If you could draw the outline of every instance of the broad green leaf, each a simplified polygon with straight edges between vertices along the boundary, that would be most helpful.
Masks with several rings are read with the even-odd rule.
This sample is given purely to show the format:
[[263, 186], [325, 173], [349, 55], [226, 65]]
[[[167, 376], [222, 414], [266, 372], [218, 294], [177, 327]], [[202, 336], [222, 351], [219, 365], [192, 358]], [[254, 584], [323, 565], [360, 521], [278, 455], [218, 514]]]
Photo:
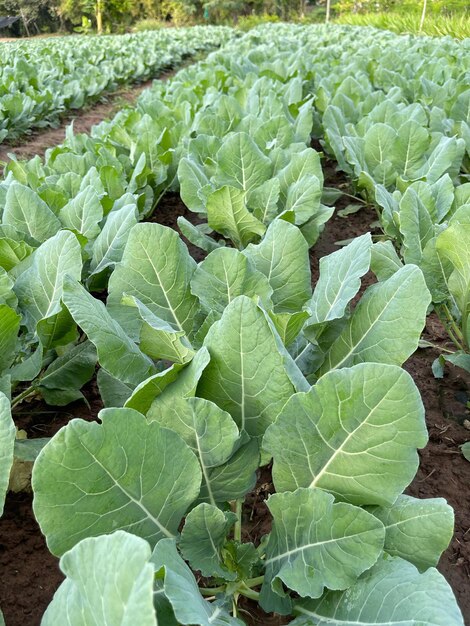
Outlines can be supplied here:
[[455, 224], [450, 226], [439, 235], [436, 242], [436, 249], [442, 261], [446, 260], [452, 264], [453, 270], [448, 280], [448, 289], [455, 299], [462, 316], [462, 327], [466, 330], [470, 313], [470, 224]]
[[217, 167], [215, 178], [218, 186], [227, 185], [248, 192], [258, 187], [271, 177], [272, 164], [269, 158], [265, 156], [247, 133], [238, 132], [230, 135], [223, 142], [216, 156]]
[[50, 349], [69, 345], [77, 340], [78, 336], [76, 325], [69, 311], [64, 306], [57, 314], [41, 320], [37, 323], [37, 334], [39, 339], [43, 346], [45, 352]]
[[26, 431], [18, 431], [14, 447], [14, 455], [15, 459], [24, 462], [34, 462], [42, 448], [50, 441], [50, 437], [42, 438], [37, 438], [29, 439], [27, 438], [19, 439], [20, 433], [26, 437]]
[[162, 538], [175, 536], [182, 518], [199, 493], [201, 480], [201, 470], [194, 454], [177, 434], [148, 421], [134, 409], [105, 409], [100, 412], [101, 424], [75, 419], [57, 433], [38, 456], [33, 470], [34, 512], [52, 553], [62, 555], [82, 539], [109, 533], [117, 529], [127, 530], [145, 539], [153, 546]]
[[466, 442], [461, 446], [461, 450], [464, 457], [467, 461], [470, 461], [470, 442]]
[[90, 626], [95, 623], [104, 626], [158, 626], [153, 601], [154, 566], [149, 562], [151, 555], [150, 547], [147, 542], [131, 534], [119, 530], [113, 534], [85, 539], [61, 557], [60, 566], [66, 578], [57, 591], [41, 622], [41, 626]]
[[320, 375], [332, 369], [344, 367], [367, 361], [400, 365], [416, 350], [421, 332], [424, 326], [427, 309], [431, 300], [422, 272], [415, 265], [406, 265], [388, 279], [368, 288], [355, 309], [353, 315], [341, 334], [332, 345], [320, 370]]
[[203, 488], [210, 503], [215, 505], [216, 501], [212, 493], [211, 478], [211, 470], [229, 461], [240, 442], [239, 431], [232, 417], [213, 403], [200, 398], [193, 397], [186, 399], [174, 399], [173, 410], [161, 414], [158, 418], [159, 423], [163, 426], [177, 432], [196, 455], [201, 465], [203, 476]]
[[428, 199], [423, 193], [418, 193], [414, 188], [409, 187], [405, 192], [400, 202], [400, 211], [399, 215], [400, 223], [400, 230], [403, 240], [403, 256], [406, 263], [412, 263], [419, 264], [422, 258], [424, 248], [434, 235], [434, 225], [430, 207], [432, 200], [431, 192], [427, 190]]
[[[255, 486], [256, 482], [256, 472], [260, 465], [260, 456], [258, 442], [255, 438], [239, 448], [227, 462], [208, 471], [208, 475], [207, 482], [203, 482], [199, 497], [199, 501], [222, 503], [244, 498]], [[210, 493], [208, 487], [210, 484]]]
[[11, 414], [10, 404], [9, 400], [4, 393], [0, 392], [0, 515], [3, 514], [4, 503], [8, 488], [10, 473], [13, 462], [15, 435], [16, 437], [16, 429]]
[[66, 229], [67, 227], [81, 234], [88, 239], [94, 239], [100, 232], [99, 222], [103, 219], [103, 209], [99, 198], [96, 192], [92, 186], [89, 186], [72, 198], [60, 211], [59, 218]]
[[[371, 173], [378, 167], [383, 166], [384, 163], [392, 158], [392, 152], [397, 136], [396, 130], [386, 124], [378, 123], [371, 126], [364, 136], [364, 158]], [[387, 183], [382, 180], [378, 180], [378, 182]]]
[[305, 223], [317, 212], [320, 207], [322, 190], [322, 182], [318, 177], [308, 174], [290, 185], [287, 191], [285, 206], [285, 210], [293, 211], [295, 215], [295, 224], [300, 225]]
[[278, 179], [273, 178], [268, 180], [259, 187], [253, 190], [248, 197], [248, 205], [254, 216], [264, 224], [269, 225], [279, 213], [278, 203], [280, 191], [280, 184]]
[[176, 330], [182, 330], [188, 334], [193, 330], [194, 318], [199, 306], [197, 298], [191, 294], [189, 284], [196, 265], [176, 231], [156, 223], [145, 223], [134, 226], [130, 233], [121, 262], [117, 265], [109, 281], [109, 304], [119, 304], [123, 295], [135, 296], [158, 317], [167, 322]]
[[81, 392], [78, 388], [58, 389], [44, 387], [37, 391], [39, 391], [46, 404], [53, 406], [65, 406], [78, 400], [86, 400]]
[[230, 571], [223, 565], [221, 551], [227, 539], [227, 535], [237, 518], [233, 513], [222, 511], [215, 506], [203, 502], [193, 509], [186, 517], [185, 524], [181, 536], [180, 549], [185, 559], [190, 563], [193, 570], [201, 572], [203, 576], [212, 577], [220, 577], [226, 580], [232, 580], [236, 579], [236, 573]]
[[437, 232], [437, 236], [433, 237], [424, 248], [420, 266], [426, 281], [427, 286], [431, 294], [433, 303], [439, 303], [447, 301], [449, 297], [449, 289], [446, 281], [452, 272], [452, 263], [444, 256], [440, 255], [437, 246], [438, 233], [446, 227], [441, 227]]
[[228, 305], [219, 321], [212, 325], [203, 343], [209, 351], [211, 359], [198, 384], [197, 395], [211, 400], [230, 413], [241, 430], [253, 436], [261, 436], [269, 424], [275, 420], [283, 404], [295, 391], [284, 365], [284, 359], [277, 347], [276, 339], [263, 313], [254, 302], [245, 296], [239, 296]]
[[291, 622], [292, 626], [438, 626], [464, 626], [463, 619], [450, 587], [442, 575], [436, 570], [432, 568], [422, 574], [411, 564], [399, 558], [384, 558], [358, 580], [356, 584], [342, 592], [329, 591], [321, 599], [296, 602], [296, 611], [300, 616]]
[[122, 407], [133, 393], [134, 385], [124, 383], [113, 376], [102, 367], [98, 370], [97, 377], [97, 383], [101, 399], [105, 408], [113, 408]]
[[334, 212], [334, 207], [328, 207], [321, 204], [318, 212], [304, 224], [299, 228], [309, 247], [312, 247], [318, 240], [324, 228], [325, 223], [330, 219]]
[[298, 228], [283, 220], [275, 220], [269, 227], [261, 242], [257, 245], [252, 244], [247, 247], [244, 253], [257, 269], [266, 276], [273, 290], [272, 299], [276, 312], [290, 312], [295, 313], [299, 311], [311, 295], [311, 280], [308, 245]]
[[326, 373], [308, 392], [295, 394], [283, 408], [277, 420], [267, 431], [262, 445], [274, 458], [273, 479], [277, 491], [291, 490], [300, 487], [318, 487], [331, 492], [338, 498], [357, 505], [391, 505], [412, 479], [418, 467], [417, 448], [423, 448], [428, 440], [424, 417], [424, 409], [417, 389], [410, 375], [400, 368], [392, 365], [364, 363], [350, 368]]
[[444, 174], [448, 172], [452, 177], [456, 175], [459, 170], [464, 151], [464, 144], [463, 140], [452, 137], [448, 137], [442, 136], [439, 142], [436, 146], [419, 172], [416, 178], [425, 178], [427, 182], [434, 183]]
[[6, 201], [3, 216], [3, 222], [8, 225], [12, 226], [19, 231], [29, 235], [38, 242], [44, 242], [55, 235], [61, 227], [61, 223], [58, 219], [36, 192], [29, 187], [16, 182], [13, 182], [9, 187], [6, 196]]
[[443, 498], [423, 499], [418, 499], [401, 494], [393, 505], [386, 507], [372, 507], [367, 510], [383, 522], [386, 532], [384, 549], [391, 555], [403, 558], [412, 563], [422, 571], [437, 565], [441, 555], [448, 546], [453, 535], [454, 521], [453, 510]]
[[[311, 177], [314, 183], [315, 193], [317, 193], [317, 184], [316, 179], [323, 183], [323, 176], [319, 154], [314, 150], [310, 148], [305, 148], [300, 152], [292, 154], [288, 161], [288, 164], [275, 176], [279, 179], [280, 185], [280, 199], [284, 206], [286, 204], [290, 187], [306, 177]], [[321, 198], [321, 188], [319, 192]]]
[[[460, 350], [459, 350], [451, 354], [441, 354], [439, 359], [444, 361], [442, 362], [448, 362], [469, 372], [470, 372], [470, 353]], [[467, 331], [467, 334], [470, 335], [470, 332]]]
[[200, 197], [199, 192], [202, 188], [209, 184], [209, 180], [205, 173], [203, 168], [193, 159], [189, 157], [183, 157], [178, 164], [178, 177], [180, 184], [180, 192], [181, 198], [187, 207], [192, 211], [199, 213], [206, 213], [205, 203]]
[[123, 382], [137, 385], [153, 373], [153, 365], [149, 358], [143, 354], [125, 333], [119, 324], [110, 316], [102, 302], [92, 297], [79, 283], [67, 278], [64, 282], [63, 302], [70, 312], [74, 319], [97, 349], [99, 363], [111, 374]]
[[337, 211], [337, 215], [341, 217], [346, 217], [349, 215], [355, 214], [359, 211], [364, 208], [363, 204], [356, 203], [352, 203], [350, 204], [349, 204], [344, 208]]
[[221, 248], [212, 252], [197, 266], [191, 281], [191, 291], [209, 311], [214, 311], [218, 314], [222, 314], [227, 305], [237, 296], [244, 295], [251, 297], [259, 296], [265, 305], [270, 308], [270, 297], [272, 290], [265, 275], [256, 269], [242, 253], [232, 248]]
[[16, 308], [18, 303], [16, 295], [13, 291], [14, 282], [12, 278], [4, 268], [0, 267], [0, 304], [6, 304], [12, 308]]
[[37, 377], [42, 367], [44, 351], [42, 344], [40, 342], [36, 345], [34, 343], [20, 362], [11, 366], [9, 373], [12, 383], [30, 381]]
[[204, 370], [208, 365], [210, 358], [208, 350], [203, 346], [195, 355], [190, 363], [183, 367], [179, 364], [175, 364], [168, 369], [150, 378], [138, 386], [126, 405], [132, 407], [138, 404], [150, 405], [147, 411], [148, 420], [160, 419], [166, 414], [171, 414], [174, 410], [176, 400], [195, 396], [198, 383]]
[[210, 194], [207, 199], [207, 207], [208, 223], [211, 228], [217, 232], [232, 240], [235, 245], [242, 248], [252, 241], [258, 239], [264, 234], [266, 227], [246, 208], [245, 197], [245, 192], [234, 187], [224, 186]]
[[184, 365], [175, 363], [171, 365], [168, 369], [153, 375], [141, 383], [125, 397], [123, 403], [126, 407], [135, 409], [143, 414], [147, 414], [155, 398], [162, 394], [165, 388], [176, 380]]
[[311, 315], [307, 326], [319, 324], [343, 317], [347, 306], [360, 289], [362, 276], [366, 274], [369, 269], [372, 243], [370, 234], [368, 233], [354, 239], [350, 244], [320, 260], [320, 275], [314, 290], [311, 300], [308, 305]]
[[43, 375], [40, 380], [40, 391], [51, 390], [77, 391], [87, 382], [91, 379], [95, 371], [97, 356], [95, 347], [91, 342], [86, 341], [76, 345], [52, 362]]
[[21, 308], [25, 317], [25, 322], [29, 329], [34, 332], [39, 322], [61, 313], [61, 301], [63, 294], [64, 277], [68, 275], [75, 280], [80, 280], [82, 267], [81, 252], [80, 244], [74, 234], [68, 231], [60, 231], [40, 246], [35, 253], [31, 267], [19, 276], [14, 287]]
[[373, 244], [371, 248], [371, 262], [370, 266], [372, 271], [380, 282], [389, 278], [404, 265], [399, 258], [391, 241], [385, 241]]
[[94, 242], [92, 250], [92, 256], [90, 264], [90, 273], [93, 275], [99, 273], [111, 265], [115, 264], [120, 261], [130, 232], [137, 222], [135, 205], [126, 205], [120, 209], [112, 212], [108, 215], [102, 230]]
[[429, 146], [430, 140], [430, 135], [428, 130], [415, 120], [409, 118], [398, 130], [396, 140], [393, 146], [392, 159], [396, 167], [405, 179], [415, 179], [420, 169], [423, 165], [425, 161], [425, 154]]
[[277, 329], [272, 315], [263, 309], [264, 314], [270, 328], [278, 350], [283, 358], [284, 366], [288, 376], [293, 385], [294, 385], [295, 391], [301, 391], [305, 392], [310, 389], [310, 385], [285, 345], [282, 338], [277, 331]]
[[3, 372], [4, 369], [10, 366], [14, 357], [18, 339], [18, 334], [21, 318], [12, 308], [4, 304], [0, 304], [0, 372]]
[[[349, 588], [363, 572], [375, 564], [383, 549], [385, 533], [382, 523], [361, 508], [345, 503], [335, 503], [332, 495], [320, 489], [300, 489], [293, 492], [277, 493], [269, 497], [267, 504], [273, 518], [273, 525], [266, 548], [266, 572], [263, 586], [270, 586], [278, 595], [284, 595], [281, 582], [302, 597], [320, 598], [325, 588], [337, 590]], [[264, 592], [261, 592], [261, 604], [267, 612], [271, 608], [262, 602]]]

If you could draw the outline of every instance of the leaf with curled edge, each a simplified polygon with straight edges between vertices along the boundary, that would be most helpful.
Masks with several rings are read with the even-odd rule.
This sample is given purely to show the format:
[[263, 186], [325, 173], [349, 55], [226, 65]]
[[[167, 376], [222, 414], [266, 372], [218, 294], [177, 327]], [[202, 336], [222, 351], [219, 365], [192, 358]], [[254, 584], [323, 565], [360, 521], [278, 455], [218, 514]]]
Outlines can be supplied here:
[[336, 498], [358, 505], [391, 505], [415, 475], [419, 462], [417, 448], [423, 448], [427, 441], [427, 432], [424, 419], [424, 408], [418, 391], [410, 375], [399, 367], [381, 364], [364, 363], [350, 368], [331, 372], [325, 375], [306, 393], [298, 393], [287, 402], [275, 423], [269, 427], [263, 440], [263, 446], [273, 457], [273, 480], [277, 491], [291, 490], [300, 487], [318, 487], [334, 494]]
[[273, 291], [271, 298], [276, 312], [283, 313], [297, 313], [311, 296], [311, 275], [310, 271], [308, 245], [298, 228], [283, 220], [275, 220], [269, 227], [261, 242], [257, 245], [251, 244], [242, 252], [252, 263], [257, 270], [265, 275]]
[[384, 550], [391, 555], [403, 558], [412, 563], [422, 571], [430, 567], [436, 566], [442, 553], [448, 546], [453, 535], [454, 523], [454, 515], [452, 507], [448, 505], [445, 499], [439, 498], [420, 499], [401, 494], [391, 506], [383, 507], [368, 507], [369, 511], [381, 520], [385, 527], [386, 533]]
[[385, 533], [383, 525], [379, 520], [359, 507], [344, 503], [335, 503], [332, 495], [320, 489], [299, 488], [293, 492], [276, 493], [268, 498], [267, 505], [273, 517], [273, 525], [266, 548], [266, 572], [260, 599], [261, 606], [267, 611], [276, 609], [270, 602], [270, 591], [282, 597], [286, 595], [282, 583], [302, 597], [319, 598], [325, 589], [345, 589], [352, 585], [361, 574], [375, 564], [383, 549]]
[[425, 322], [427, 310], [431, 300], [421, 269], [413, 265], [406, 265], [398, 270], [388, 279], [371, 286], [366, 290], [345, 327], [328, 351], [324, 362], [318, 373], [320, 376], [333, 369], [348, 367], [363, 362], [371, 362], [401, 365], [416, 350]]
[[463, 618], [450, 587], [442, 575], [432, 567], [422, 574], [411, 564], [400, 558], [385, 557], [372, 568], [360, 577], [356, 584], [344, 591], [329, 591], [319, 600], [301, 600], [296, 603], [296, 613], [300, 616], [291, 622], [292, 626], [401, 626], [407, 625], [432, 626], [464, 626]]
[[108, 305], [120, 304], [124, 294], [136, 297], [158, 317], [170, 324], [175, 330], [182, 331], [189, 335], [192, 331], [199, 306], [197, 298], [190, 292], [190, 281], [196, 267], [195, 261], [191, 258], [187, 249], [176, 231], [162, 225], [153, 223], [143, 223], [132, 227], [122, 258], [110, 278]]
[[39, 454], [33, 469], [34, 512], [52, 554], [62, 555], [82, 539], [109, 533], [117, 529], [127, 530], [145, 539], [153, 546], [163, 537], [174, 537], [183, 516], [200, 491], [201, 470], [196, 456], [178, 435], [154, 422], [148, 422], [144, 416], [132, 409], [103, 409], [99, 414], [102, 424], [75, 419], [57, 433]]
[[55, 594], [43, 617], [42, 626], [86, 626], [97, 622], [102, 626], [130, 626], [135, 623], [141, 626], [157, 626], [157, 622], [153, 600], [154, 566], [150, 563], [151, 551], [149, 544], [137, 536], [120, 530], [112, 534], [99, 537], [86, 538], [61, 557], [60, 566], [66, 577]]

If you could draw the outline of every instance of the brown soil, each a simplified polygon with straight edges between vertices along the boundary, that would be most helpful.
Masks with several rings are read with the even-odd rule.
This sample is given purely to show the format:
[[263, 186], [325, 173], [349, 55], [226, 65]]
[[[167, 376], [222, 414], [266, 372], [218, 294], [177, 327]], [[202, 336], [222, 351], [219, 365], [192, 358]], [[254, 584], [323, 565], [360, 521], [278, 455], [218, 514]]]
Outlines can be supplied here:
[[[441, 558], [439, 569], [447, 578], [456, 595], [466, 621], [470, 625], [470, 553], [468, 512], [470, 508], [470, 465], [461, 454], [458, 446], [470, 438], [470, 433], [463, 424], [469, 418], [466, 403], [469, 396], [470, 378], [457, 368], [447, 367], [444, 379], [434, 379], [430, 366], [440, 352], [436, 349], [419, 349], [405, 364], [419, 388], [426, 408], [426, 419], [430, 435], [429, 444], [420, 452], [421, 464], [417, 475], [406, 493], [423, 498], [443, 497], [454, 507], [456, 515], [455, 534], [450, 546]], [[31, 511], [31, 496], [27, 494], [10, 494], [7, 498], [4, 517], [0, 521], [0, 568], [4, 575], [0, 579], [0, 603], [8, 626], [37, 626], [56, 589], [63, 577], [58, 568], [57, 561], [48, 551]], [[91, 408], [77, 402], [64, 410], [55, 411], [33, 403], [22, 408], [17, 424], [32, 437], [50, 436], [73, 417], [95, 419], [101, 404], [94, 385], [90, 383], [84, 391]], [[338, 249], [335, 242], [357, 236], [369, 230], [377, 215], [372, 209], [366, 208], [345, 218], [334, 215], [311, 254], [312, 282], [317, 281], [319, 258]], [[247, 498], [244, 507], [244, 540], [256, 543], [270, 530], [271, 522], [265, 501], [273, 489], [269, 468], [262, 468], [256, 488]], [[181, 214], [194, 223], [199, 221], [196, 215], [187, 210], [177, 194], [166, 194], [150, 220], [177, 229], [176, 218]], [[250, 626], [280, 626], [288, 623], [288, 619], [277, 616], [267, 616], [249, 600], [241, 602], [241, 618]], [[445, 332], [437, 319], [432, 314], [428, 319], [424, 338], [441, 347], [447, 346]], [[345, 188], [346, 182], [342, 175], [336, 173], [330, 163], [325, 163], [326, 185]], [[193, 246], [189, 245], [190, 252], [199, 262], [206, 254]], [[344, 197], [336, 203], [337, 208], [343, 207], [352, 200]], [[368, 274], [363, 282], [365, 287], [375, 279]]]
[[[0, 520], [0, 569], [3, 573], [0, 577], [0, 606], [8, 626], [38, 626], [45, 611], [55, 591], [64, 578], [58, 566], [58, 560], [48, 550], [32, 511], [32, 493], [8, 493], [3, 516]], [[26, 430], [29, 438], [51, 437], [74, 417], [90, 421], [95, 419], [102, 406], [96, 385], [93, 380], [82, 389], [87, 402], [76, 402], [64, 408], [50, 407], [37, 400], [20, 405], [15, 413], [15, 422], [18, 428]]]

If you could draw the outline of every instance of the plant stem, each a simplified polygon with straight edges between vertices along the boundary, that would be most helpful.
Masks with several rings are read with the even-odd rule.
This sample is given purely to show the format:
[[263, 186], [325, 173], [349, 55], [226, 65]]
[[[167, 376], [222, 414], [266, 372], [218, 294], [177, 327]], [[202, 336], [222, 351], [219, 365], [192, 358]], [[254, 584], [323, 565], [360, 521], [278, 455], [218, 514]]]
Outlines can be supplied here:
[[204, 596], [213, 596], [219, 593], [223, 593], [226, 591], [226, 587], [227, 586], [223, 585], [219, 587], [209, 588], [200, 587], [199, 589], [200, 593]]
[[432, 348], [441, 352], [444, 352], [448, 354], [452, 354], [456, 353], [452, 350], [450, 350], [432, 342], [426, 340], [424, 343], [424, 339], [418, 347], [421, 348]]
[[368, 204], [366, 201], [361, 198], [354, 195], [340, 190], [342, 194], [343, 195], [347, 197], [351, 198], [364, 205], [367, 206]]
[[444, 303], [436, 305], [435, 309], [438, 316], [441, 322], [444, 326], [451, 340], [459, 350], [465, 351], [463, 344], [463, 336], [446, 304]]
[[242, 506], [243, 502], [239, 499], [240, 500], [236, 500], [235, 508], [235, 512], [237, 517], [234, 528], [234, 540], [240, 542], [242, 537], [242, 529], [241, 525], [242, 519]]
[[451, 327], [452, 327], [453, 331], [463, 346], [465, 344], [465, 340], [462, 332], [455, 321], [446, 303], [443, 303], [443, 307], [448, 320]]
[[13, 409], [21, 403], [22, 401], [31, 396], [36, 392], [36, 386], [33, 384], [25, 389], [12, 400], [11, 407]]
[[[248, 595], [245, 593], [248, 589], [253, 594], [257, 593], [250, 588], [258, 586], [262, 584], [264, 580], [264, 575], [258, 577], [246, 580], [241, 583], [237, 593], [241, 593], [244, 595]], [[200, 587], [199, 590], [203, 596], [214, 596], [220, 593], [224, 593], [226, 590], [226, 585], [222, 585], [218, 587], [207, 588], [209, 587]]]
[[243, 583], [239, 588], [238, 591], [239, 594], [251, 599], [255, 600], [259, 600], [260, 595], [259, 593], [254, 591], [248, 587]]

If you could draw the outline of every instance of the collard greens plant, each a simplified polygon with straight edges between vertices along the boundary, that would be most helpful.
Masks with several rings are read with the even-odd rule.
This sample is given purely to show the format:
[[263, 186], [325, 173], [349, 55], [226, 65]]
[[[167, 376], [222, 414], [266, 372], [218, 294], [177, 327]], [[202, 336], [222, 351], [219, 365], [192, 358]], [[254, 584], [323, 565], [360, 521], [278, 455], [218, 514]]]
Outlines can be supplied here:
[[[70, 278], [65, 281], [63, 302], [95, 347], [115, 404], [120, 397], [123, 407], [103, 409], [99, 424], [74, 419], [41, 450], [33, 470], [34, 512], [52, 552], [61, 557], [66, 579], [47, 611], [43, 622], [87, 623], [84, 615], [105, 595], [102, 623], [126, 623], [127, 615], [139, 615], [142, 624], [244, 624], [241, 596], [257, 600], [264, 611], [290, 615], [298, 624], [373, 623], [415, 621], [425, 624], [463, 624], [447, 582], [433, 569], [452, 535], [453, 512], [443, 499], [419, 500], [401, 494], [418, 469], [417, 450], [427, 443], [423, 404], [412, 380], [400, 365], [417, 346], [429, 299], [414, 302], [415, 294], [426, 289], [420, 269], [409, 265], [367, 290], [351, 315], [348, 307], [369, 267], [372, 245], [368, 235], [323, 260], [320, 278], [312, 295], [304, 281], [278, 283], [264, 265], [274, 258], [268, 240], [242, 251], [217, 248], [197, 267], [174, 231], [154, 223], [133, 227], [122, 260], [111, 277], [107, 309]], [[258, 466], [272, 458], [275, 493], [266, 500], [273, 528], [260, 542], [251, 543], [243, 501], [255, 485]], [[114, 574], [112, 591], [86, 583], [109, 562]], [[295, 358], [299, 338], [311, 351], [309, 383]], [[278, 219], [270, 226], [285, 243], [300, 232], [297, 227]], [[288, 252], [273, 265], [280, 274], [289, 270], [291, 263]], [[302, 319], [286, 331], [285, 316], [292, 318], [302, 312]], [[158, 372], [162, 350], [173, 365]], [[408, 323], [396, 313], [397, 308], [415, 312]], [[137, 332], [133, 338], [124, 332], [123, 319]], [[394, 320], [404, 328], [397, 345]], [[127, 565], [126, 551], [132, 554], [132, 567]]]

